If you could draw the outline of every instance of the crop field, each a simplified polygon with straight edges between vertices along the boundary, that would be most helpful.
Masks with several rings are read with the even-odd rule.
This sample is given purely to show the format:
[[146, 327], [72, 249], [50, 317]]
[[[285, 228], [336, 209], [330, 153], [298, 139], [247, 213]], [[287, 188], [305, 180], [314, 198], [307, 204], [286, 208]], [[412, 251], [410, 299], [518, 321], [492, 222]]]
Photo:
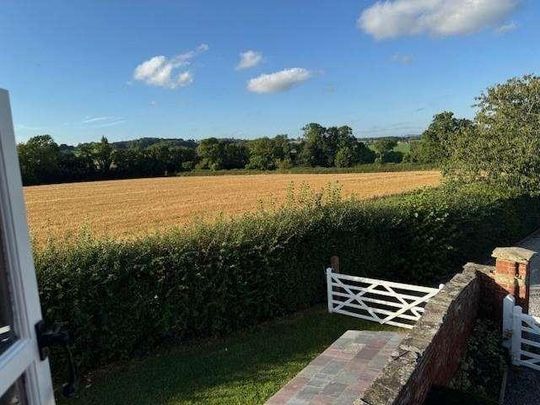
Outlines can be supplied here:
[[99, 236], [130, 237], [175, 226], [188, 226], [199, 219], [211, 220], [223, 215], [236, 215], [263, 207], [270, 209], [285, 202], [291, 189], [298, 190], [307, 185], [312, 191], [318, 191], [332, 184], [339, 184], [342, 196], [354, 196], [360, 199], [399, 193], [421, 187], [438, 185], [441, 177], [439, 171], [414, 171], [410, 172], [330, 174], [284, 174], [230, 175], [203, 177], [177, 177], [89, 182], [25, 187], [25, 196], [31, 233], [38, 244], [50, 238], [60, 238], [78, 233], [82, 229], [86, 229]]

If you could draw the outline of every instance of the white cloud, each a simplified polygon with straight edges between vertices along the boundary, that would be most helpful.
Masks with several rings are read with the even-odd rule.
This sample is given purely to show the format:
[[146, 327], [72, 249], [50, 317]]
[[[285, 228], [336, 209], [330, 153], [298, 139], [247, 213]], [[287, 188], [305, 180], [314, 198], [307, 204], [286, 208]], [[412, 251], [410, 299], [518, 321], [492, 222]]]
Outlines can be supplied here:
[[112, 119], [116, 119], [116, 117], [102, 116], [100, 117], [85, 117], [85, 119], [81, 122], [85, 124], [90, 124], [95, 122], [111, 120]]
[[363, 11], [357, 21], [357, 27], [378, 39], [394, 38], [399, 36], [426, 34], [441, 36], [459, 35], [472, 33], [488, 27], [494, 27], [501, 23], [516, 7], [519, 0], [388, 0], [378, 2]]
[[187, 71], [179, 74], [176, 81], [177, 82], [179, 86], [184, 87], [191, 84], [193, 81], [193, 76], [191, 72]]
[[236, 65], [236, 70], [248, 69], [256, 66], [262, 61], [263, 57], [262, 53], [253, 50], [250, 50], [240, 53], [240, 60], [237, 66]]
[[209, 49], [209, 45], [205, 43], [200, 44], [197, 48], [197, 51], [202, 52], [208, 51]]
[[178, 87], [184, 87], [190, 85], [193, 81], [193, 75], [188, 69], [178, 73], [177, 69], [190, 65], [193, 59], [200, 54], [207, 51], [210, 47], [206, 44], [201, 44], [195, 49], [176, 56], [172, 58], [168, 58], [164, 56], [155, 56], [143, 62], [136, 67], [133, 74], [134, 79], [150, 85], [174, 89]]
[[259, 93], [273, 93], [287, 90], [302, 83], [312, 77], [312, 73], [304, 68], [292, 68], [269, 74], [263, 74], [248, 81], [247, 89], [252, 92]]
[[503, 34], [514, 30], [518, 27], [516, 23], [514, 22], [509, 22], [511, 23], [504, 24], [500, 26], [496, 29], [496, 32], [499, 34]]
[[123, 123], [127, 121], [123, 117], [107, 116], [96, 116], [98, 117], [87, 116], [81, 121], [85, 126], [89, 126], [95, 128], [101, 128], [118, 125]]
[[392, 56], [392, 60], [393, 62], [405, 65], [412, 63], [413, 59], [414, 58], [410, 55], [397, 53]]

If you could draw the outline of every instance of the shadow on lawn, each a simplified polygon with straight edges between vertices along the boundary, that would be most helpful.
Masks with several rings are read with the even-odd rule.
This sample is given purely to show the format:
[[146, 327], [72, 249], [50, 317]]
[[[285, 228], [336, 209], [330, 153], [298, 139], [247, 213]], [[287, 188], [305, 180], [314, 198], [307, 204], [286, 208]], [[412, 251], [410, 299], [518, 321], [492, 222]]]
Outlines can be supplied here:
[[96, 404], [132, 404], [239, 403], [262, 403], [275, 392], [329, 345], [348, 329], [363, 330], [386, 330], [390, 329], [377, 324], [339, 315], [330, 315], [320, 308], [292, 316], [284, 320], [276, 321], [219, 342], [207, 342], [196, 346], [191, 345], [187, 348], [173, 348], [154, 356], [124, 364], [102, 374], [87, 388], [81, 388], [80, 397], [65, 403]]

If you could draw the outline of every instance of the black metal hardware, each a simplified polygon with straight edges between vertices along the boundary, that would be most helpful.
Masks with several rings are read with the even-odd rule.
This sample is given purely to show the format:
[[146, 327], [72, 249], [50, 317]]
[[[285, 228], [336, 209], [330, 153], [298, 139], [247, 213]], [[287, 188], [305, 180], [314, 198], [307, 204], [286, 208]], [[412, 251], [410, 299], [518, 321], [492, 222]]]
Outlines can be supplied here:
[[62, 389], [63, 395], [67, 398], [73, 397], [77, 388], [78, 380], [77, 371], [70, 347], [73, 340], [69, 332], [62, 329], [60, 325], [55, 324], [53, 328], [49, 328], [43, 320], [37, 323], [35, 327], [40, 358], [43, 362], [49, 355], [50, 347], [55, 346], [59, 346], [64, 347], [68, 363], [68, 371], [69, 375], [68, 382], [63, 385]]

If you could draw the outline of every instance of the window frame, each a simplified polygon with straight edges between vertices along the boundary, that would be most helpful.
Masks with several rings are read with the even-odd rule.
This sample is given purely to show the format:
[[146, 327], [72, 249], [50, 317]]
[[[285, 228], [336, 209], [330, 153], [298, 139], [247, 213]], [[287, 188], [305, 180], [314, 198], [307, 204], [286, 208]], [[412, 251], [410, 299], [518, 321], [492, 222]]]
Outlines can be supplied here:
[[36, 276], [29, 236], [20, 170], [13, 127], [8, 91], [0, 88], [0, 230], [4, 246], [4, 253], [8, 276], [8, 283], [12, 308], [13, 329], [18, 339], [4, 352], [0, 356], [0, 396], [23, 375], [26, 399], [29, 404], [55, 404], [49, 364], [48, 360], [41, 361], [37, 344], [35, 324], [42, 319]]

